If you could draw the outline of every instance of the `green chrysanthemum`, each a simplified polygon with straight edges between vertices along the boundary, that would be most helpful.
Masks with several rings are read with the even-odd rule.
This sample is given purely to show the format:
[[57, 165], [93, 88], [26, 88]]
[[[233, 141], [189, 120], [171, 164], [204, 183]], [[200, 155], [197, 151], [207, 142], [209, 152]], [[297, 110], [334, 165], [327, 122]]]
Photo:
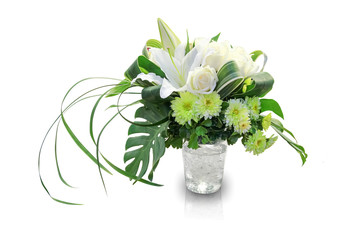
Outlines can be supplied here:
[[225, 112], [226, 125], [229, 126], [233, 126], [235, 131], [239, 132], [241, 134], [246, 132], [250, 129], [251, 125], [249, 115], [249, 111], [245, 103], [239, 99], [232, 99], [228, 101], [229, 105], [226, 111]]
[[187, 122], [190, 122], [191, 120], [198, 121], [198, 118], [195, 110], [195, 106], [198, 99], [199, 98], [195, 95], [189, 92], [180, 92], [180, 98], [176, 96], [175, 100], [171, 101], [171, 107], [173, 110], [172, 116], [175, 117], [175, 121], [182, 125], [183, 125]]
[[203, 117], [206, 119], [210, 119], [214, 116], [218, 116], [221, 110], [222, 99], [221, 101], [220, 99], [220, 95], [215, 92], [213, 92], [209, 94], [203, 94], [199, 96], [196, 106], [196, 112], [199, 116], [200, 118]]
[[267, 144], [267, 140], [265, 136], [263, 135], [262, 131], [258, 130], [257, 130], [255, 134], [251, 135], [247, 141], [245, 143], [246, 151], [249, 152], [253, 152], [254, 155], [258, 155], [263, 152], [265, 151]]
[[271, 125], [271, 113], [270, 113], [262, 119], [262, 126], [265, 131], [269, 130], [268, 129]]
[[270, 148], [277, 140], [278, 138], [278, 136], [275, 137], [271, 136], [271, 137], [267, 139], [266, 145], [266, 149]]
[[250, 115], [251, 118], [256, 120], [257, 119], [259, 118], [260, 109], [261, 109], [260, 101], [258, 97], [246, 97], [245, 100], [246, 104], [248, 107]]
[[249, 118], [246, 120], [240, 121], [239, 124], [235, 125], [234, 128], [235, 131], [241, 133], [239, 134], [245, 133], [251, 128], [251, 124]]

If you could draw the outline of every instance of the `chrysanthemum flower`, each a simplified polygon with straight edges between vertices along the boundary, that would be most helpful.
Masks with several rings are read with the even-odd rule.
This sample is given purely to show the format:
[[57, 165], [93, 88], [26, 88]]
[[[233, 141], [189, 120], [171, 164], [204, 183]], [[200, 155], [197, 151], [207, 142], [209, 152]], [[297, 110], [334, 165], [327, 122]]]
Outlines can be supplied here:
[[195, 108], [195, 105], [198, 99], [199, 98], [195, 95], [189, 92], [180, 92], [180, 97], [176, 97], [175, 100], [171, 101], [171, 107], [173, 110], [172, 116], [175, 117], [175, 121], [182, 125], [183, 125], [187, 122], [191, 123], [190, 122], [191, 120], [198, 121], [198, 119]]
[[238, 99], [232, 99], [228, 101], [229, 105], [226, 111], [225, 112], [226, 125], [229, 126], [233, 126], [235, 130], [241, 134], [247, 131], [251, 127], [249, 115], [249, 111], [246, 105], [242, 100]]
[[215, 92], [210, 93], [212, 94], [202, 94], [200, 95], [196, 104], [196, 113], [198, 114], [200, 118], [203, 117], [206, 119], [210, 119], [214, 116], [218, 116], [221, 110], [222, 99], [221, 101], [220, 99], [220, 95]]
[[240, 121], [239, 124], [238, 124], [234, 126], [234, 130], [240, 133], [240, 134], [245, 133], [251, 128], [251, 125], [250, 120], [248, 117], [247, 120]]
[[263, 127], [265, 131], [267, 131], [271, 124], [271, 113], [270, 113], [262, 119], [262, 127]]
[[253, 152], [254, 155], [258, 155], [266, 150], [267, 140], [266, 138], [260, 130], [257, 130], [255, 134], [251, 135], [247, 141], [245, 143], [246, 151], [249, 152]]
[[267, 139], [266, 145], [266, 149], [270, 148], [276, 141], [278, 138], [278, 136], [275, 137], [271, 136], [271, 137]]
[[257, 97], [246, 97], [245, 100], [246, 104], [248, 107], [250, 113], [250, 117], [255, 120], [258, 119], [261, 107], [259, 98]]

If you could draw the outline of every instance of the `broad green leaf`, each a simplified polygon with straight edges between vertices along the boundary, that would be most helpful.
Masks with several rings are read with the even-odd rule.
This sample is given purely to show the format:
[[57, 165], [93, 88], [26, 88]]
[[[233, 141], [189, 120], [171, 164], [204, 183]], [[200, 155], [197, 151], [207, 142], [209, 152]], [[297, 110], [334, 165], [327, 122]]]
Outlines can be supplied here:
[[263, 71], [265, 66], [267, 62], [267, 55], [263, 52], [261, 50], [257, 50], [255, 51], [254, 51], [251, 53], [250, 54], [253, 61], [255, 62], [259, 56], [263, 55], [264, 59], [263, 61], [263, 65], [260, 71], [261, 72]]
[[233, 61], [230, 61], [225, 64], [222, 67], [218, 72], [218, 82], [216, 88], [217, 91], [221, 98], [222, 99], [223, 99], [230, 95], [234, 91], [239, 88], [240, 88], [244, 80], [241, 75], [240, 71], [237, 64]]
[[208, 132], [207, 129], [201, 126], [197, 126], [195, 131], [197, 136], [203, 136]]
[[144, 88], [141, 93], [143, 101], [144, 100], [153, 103], [157, 103], [168, 102], [174, 99], [174, 98], [170, 96], [166, 98], [165, 99], [160, 97], [160, 92], [161, 86], [159, 85], [155, 85], [157, 86], [152, 86]]
[[163, 78], [165, 78], [166, 77], [164, 73], [160, 68], [160, 67], [155, 64], [151, 61], [145, 57], [143, 56], [139, 56], [137, 60], [139, 68], [145, 70], [144, 74], [145, 73], [150, 73], [150, 72], [155, 74]]
[[250, 97], [255, 96], [259, 97], [263, 97], [271, 90], [274, 83], [274, 79], [273, 78], [269, 73], [265, 72], [258, 72], [260, 73], [256, 73], [251, 76], [250, 76], [253, 81], [252, 86], [249, 86], [247, 91], [245, 93], [239, 92], [237, 92], [231, 95], [231, 96], [236, 98], [248, 96]]
[[[156, 167], [158, 162], [165, 152], [165, 140], [162, 136], [163, 132], [167, 129], [168, 122], [167, 122], [154, 126], [144, 126], [132, 124], [128, 131], [129, 137], [125, 145], [126, 152], [124, 156], [124, 162], [126, 163], [130, 162], [125, 169], [128, 172], [133, 175], [137, 175], [138, 180], [143, 177], [148, 169], [150, 162], [150, 155], [152, 150], [152, 168]], [[151, 104], [145, 101], [145, 105], [138, 109], [135, 114], [135, 118], [141, 118], [146, 120], [146, 122], [134, 122], [141, 124], [146, 123], [151, 124], [166, 118], [169, 110], [163, 105]], [[130, 136], [139, 133], [146, 134], [141, 136]], [[133, 147], [140, 147], [134, 150], [128, 150]], [[141, 162], [141, 169], [139, 170]]]
[[[136, 175], [133, 175], [123, 170], [116, 166], [106, 158], [105, 157], [104, 155], [100, 153], [100, 141], [102, 135], [104, 131], [109, 124], [115, 117], [119, 115], [117, 112], [103, 127], [98, 136], [96, 143], [96, 156], [98, 160], [99, 158], [99, 154], [101, 154], [102, 157], [114, 170], [123, 175], [130, 178], [131, 179], [137, 179]], [[143, 183], [154, 186], [162, 186], [162, 185], [155, 183], [153, 183], [141, 178], [141, 179], [136, 180]], [[129, 104], [129, 105], [123, 108], [122, 110], [126, 109], [127, 107], [132, 105], [133, 104]], [[104, 182], [103, 183], [105, 186]]]
[[[147, 58], [141, 54], [128, 69], [125, 73], [126, 78], [133, 80], [141, 73], [145, 73], [145, 74], [149, 73], [153, 73], [165, 79], [165, 75], [163, 71], [157, 65], [152, 62]], [[137, 79], [136, 82], [139, 86], [144, 87], [153, 86], [154, 84], [147, 81], [144, 81], [140, 79]]]
[[193, 132], [190, 136], [189, 142], [188, 143], [188, 147], [192, 149], [196, 149], [199, 148], [198, 143], [198, 134], [197, 136], [196, 132]]
[[214, 41], [217, 42], [219, 37], [221, 33], [218, 33], [217, 35], [212, 38], [211, 38], [210, 42]]
[[141, 72], [141, 71], [138, 65], [138, 57], [130, 66], [126, 71], [124, 74], [127, 79], [132, 80], [138, 76]]
[[261, 105], [261, 112], [270, 111], [274, 112], [277, 115], [283, 119], [284, 119], [283, 113], [280, 106], [275, 100], [271, 99], [260, 99]]
[[207, 127], [211, 127], [212, 125], [212, 120], [211, 119], [207, 119], [205, 120], [200, 124]]
[[169, 51], [169, 52], [173, 57], [174, 55], [175, 49], [181, 42], [177, 36], [175, 34], [165, 22], [159, 18], [158, 19], [158, 25], [161, 41], [163, 48], [165, 51]]

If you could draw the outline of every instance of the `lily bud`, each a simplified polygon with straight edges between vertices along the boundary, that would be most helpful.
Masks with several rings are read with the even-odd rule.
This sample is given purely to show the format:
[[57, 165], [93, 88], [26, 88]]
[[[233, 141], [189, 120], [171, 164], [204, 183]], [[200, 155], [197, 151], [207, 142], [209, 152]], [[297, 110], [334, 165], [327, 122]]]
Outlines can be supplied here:
[[162, 45], [164, 50], [168, 52], [173, 56], [174, 56], [175, 48], [181, 43], [179, 39], [175, 34], [164, 21], [159, 18], [158, 19], [158, 24], [161, 41]]

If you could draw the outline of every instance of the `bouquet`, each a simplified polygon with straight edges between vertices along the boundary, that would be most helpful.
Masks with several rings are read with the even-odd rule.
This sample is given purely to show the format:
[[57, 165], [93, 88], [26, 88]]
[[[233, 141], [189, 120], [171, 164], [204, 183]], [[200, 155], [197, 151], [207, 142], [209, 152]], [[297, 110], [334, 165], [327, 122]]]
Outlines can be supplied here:
[[[160, 40], [151, 39], [146, 42], [141, 55], [137, 58], [124, 74], [125, 78], [120, 80], [108, 78], [117, 82], [99, 96], [92, 110], [90, 118], [90, 135], [94, 144], [95, 154], [82, 144], [70, 127], [64, 116], [65, 111], [81, 100], [88, 98], [89, 91], [76, 99], [66, 107], [62, 109], [57, 121], [62, 122], [70, 136], [76, 144], [97, 166], [105, 189], [102, 172], [110, 173], [108, 167], [136, 182], [140, 182], [155, 186], [162, 186], [153, 182], [153, 176], [161, 158], [169, 147], [180, 149], [185, 146], [194, 150], [206, 144], [213, 144], [219, 141], [226, 141], [228, 145], [233, 145], [240, 140], [247, 152], [257, 155], [262, 153], [276, 142], [279, 136], [299, 153], [303, 165], [306, 161], [307, 155], [304, 148], [298, 144], [294, 136], [274, 115], [283, 119], [283, 113], [279, 105], [275, 100], [263, 98], [273, 88], [274, 80], [270, 74], [263, 71], [268, 57], [260, 50], [247, 53], [243, 47], [232, 45], [227, 41], [219, 41], [219, 34], [211, 38], [196, 38], [190, 42], [188, 34], [186, 41], [182, 42], [163, 20], [158, 19]], [[126, 166], [122, 169], [106, 158], [99, 148], [99, 143], [103, 132], [108, 125], [116, 116], [120, 116], [131, 124], [128, 130], [128, 137], [125, 146], [124, 162]], [[93, 129], [93, 120], [95, 112], [101, 100], [106, 97], [113, 98], [115, 102], [110, 107], [116, 110], [114, 115], [105, 125], [96, 138]], [[135, 89], [140, 89], [141, 97], [136, 101], [126, 105], [121, 104], [122, 98]], [[140, 105], [135, 114], [135, 121], [125, 117], [122, 111], [128, 106]], [[45, 186], [40, 174], [41, 183], [50, 196], [55, 200], [63, 203], [74, 204], [52, 197]], [[267, 136], [266, 132], [270, 127], [274, 129], [278, 136]], [[59, 170], [59, 176], [64, 184], [68, 185], [61, 175]], [[70, 91], [78, 84], [90, 79], [84, 79], [73, 86]], [[257, 63], [260, 56], [263, 60], [261, 64]], [[39, 173], [41, 152], [40, 148], [39, 159]]]

